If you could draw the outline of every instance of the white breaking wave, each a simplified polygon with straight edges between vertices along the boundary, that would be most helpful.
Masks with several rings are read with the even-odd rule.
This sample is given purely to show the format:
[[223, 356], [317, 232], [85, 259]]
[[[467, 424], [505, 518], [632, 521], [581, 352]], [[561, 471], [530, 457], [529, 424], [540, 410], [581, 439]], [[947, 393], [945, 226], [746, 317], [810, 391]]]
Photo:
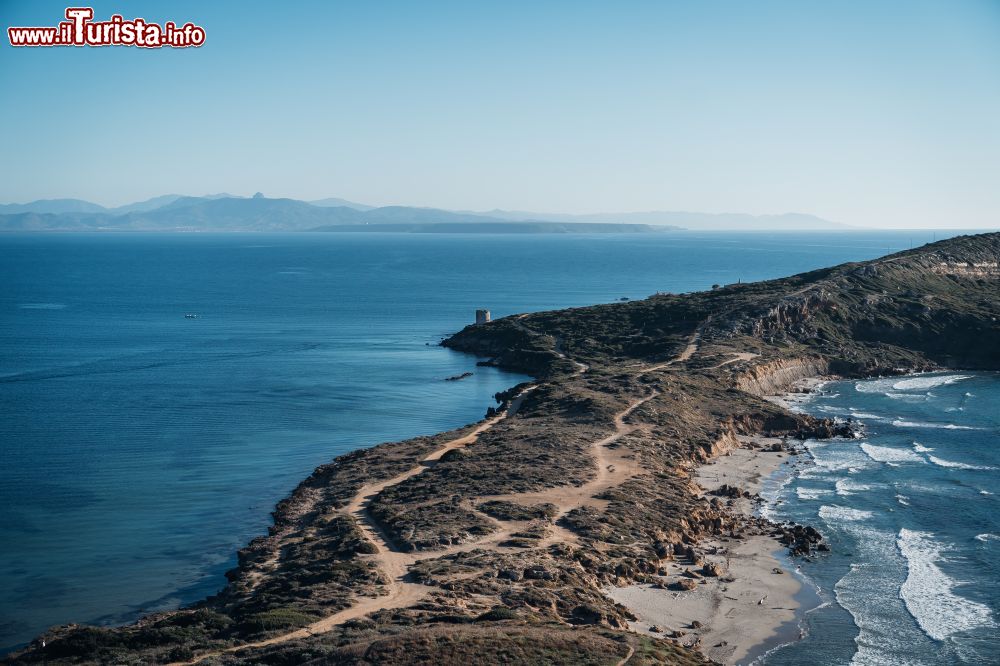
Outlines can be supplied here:
[[924, 458], [910, 450], [889, 447], [877, 446], [866, 443], [861, 443], [861, 448], [873, 461], [886, 463], [895, 462], [908, 462], [925, 463]]
[[825, 441], [809, 440], [805, 444], [815, 465], [811, 470], [806, 470], [799, 478], [810, 478], [820, 475], [846, 471], [853, 473], [865, 468], [872, 466], [872, 461], [852, 442], [837, 441], [829, 440]]
[[881, 379], [877, 380], [868, 380], [855, 383], [855, 391], [862, 393], [884, 393], [891, 390], [895, 379]]
[[870, 491], [873, 486], [856, 482], [850, 479], [841, 479], [836, 482], [836, 491], [837, 495], [846, 496], [852, 495], [858, 492]]
[[908, 575], [900, 590], [900, 595], [907, 609], [925, 633], [933, 639], [940, 641], [955, 633], [979, 627], [995, 627], [991, 611], [987, 606], [957, 595], [953, 591], [958, 584], [947, 576], [935, 563], [941, 558], [943, 547], [935, 542], [929, 533], [901, 529], [897, 541], [899, 551], [907, 561]]
[[856, 651], [850, 663], [854, 666], [911, 666], [912, 662], [909, 658], [912, 654], [912, 646], [928, 640], [915, 623], [898, 621], [907, 614], [903, 602], [899, 597], [899, 587], [905, 576], [905, 563], [895, 544], [896, 533], [874, 529], [865, 522], [846, 523], [843, 528], [851, 534], [857, 544], [857, 555], [848, 573], [834, 585], [834, 592], [838, 603], [849, 612], [858, 628], [858, 634], [855, 638]]
[[896, 400], [902, 400], [908, 402], [923, 402], [927, 400], [927, 396], [924, 394], [915, 394], [901, 393], [887, 392], [883, 394], [889, 398]]
[[886, 420], [886, 417], [881, 416], [873, 414], [862, 412], [855, 412], [850, 415], [854, 418], [859, 419], [875, 420], [877, 421], [882, 420]]
[[989, 533], [984, 533], [976, 536], [975, 539], [982, 542], [995, 541], [1000, 540], [1000, 535], [993, 534]]
[[830, 495], [833, 491], [827, 489], [805, 488], [799, 487], [795, 489], [797, 495], [800, 500], [816, 500], [825, 495]]
[[993, 470], [997, 469], [996, 467], [988, 466], [975, 465], [945, 460], [932, 455], [928, 455], [928, 459], [933, 463], [941, 467], [950, 468], [970, 470]]
[[970, 379], [972, 376], [962, 375], [940, 375], [936, 376], [925, 376], [909, 378], [895, 383], [892, 388], [899, 391], [920, 390], [925, 390], [944, 385], [949, 385], [965, 379]]
[[982, 495], [993, 495], [993, 493], [989, 491], [981, 489], [979, 492]]
[[910, 506], [908, 497], [904, 495], [900, 494], [896, 494], [895, 497], [899, 504], [906, 506]]
[[765, 487], [759, 492], [765, 501], [759, 509], [761, 517], [766, 519], [770, 519], [783, 492], [786, 486], [793, 480], [794, 476], [789, 474], [782, 477], [776, 487], [770, 487], [770, 484], [765, 484]]
[[892, 421], [892, 425], [898, 427], [931, 428], [939, 429], [962, 430], [975, 430], [979, 429], [969, 426], [964, 426], [952, 424], [945, 424], [921, 422], [915, 422], [898, 419]]
[[913, 443], [913, 450], [918, 453], [925, 453], [935, 450], [932, 448], [926, 447], [915, 441]]
[[835, 505], [823, 505], [819, 511], [820, 518], [829, 521], [851, 521], [851, 522], [864, 520], [873, 517], [873, 512]]

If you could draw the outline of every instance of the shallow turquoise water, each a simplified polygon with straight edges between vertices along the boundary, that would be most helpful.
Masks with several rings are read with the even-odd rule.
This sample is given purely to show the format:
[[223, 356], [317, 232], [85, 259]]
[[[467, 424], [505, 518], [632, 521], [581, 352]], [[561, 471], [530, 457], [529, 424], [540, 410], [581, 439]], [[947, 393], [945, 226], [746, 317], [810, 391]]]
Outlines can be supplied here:
[[[270, 509], [318, 464], [358, 447], [448, 429], [480, 418], [495, 393], [523, 378], [474, 366], [475, 359], [437, 347], [439, 339], [469, 323], [476, 307], [490, 307], [495, 315], [644, 297], [657, 291], [691, 291], [723, 283], [776, 277], [851, 260], [862, 260], [931, 240], [932, 233], [684, 234], [572, 236], [450, 236], [375, 234], [34, 234], [0, 236], [0, 500], [7, 514], [0, 526], [0, 647], [20, 644], [55, 622], [123, 622], [141, 611], [188, 603], [218, 590], [239, 546], [266, 529]], [[441, 380], [469, 369], [476, 375], [459, 383]]]

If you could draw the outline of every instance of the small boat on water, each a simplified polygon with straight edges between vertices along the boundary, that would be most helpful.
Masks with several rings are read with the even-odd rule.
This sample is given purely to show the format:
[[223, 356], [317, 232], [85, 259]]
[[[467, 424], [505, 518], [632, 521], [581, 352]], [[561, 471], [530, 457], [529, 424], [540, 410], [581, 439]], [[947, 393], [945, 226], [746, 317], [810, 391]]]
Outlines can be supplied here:
[[187, 313], [183, 316], [187, 319], [194, 319], [199, 318], [199, 314], [195, 313]]

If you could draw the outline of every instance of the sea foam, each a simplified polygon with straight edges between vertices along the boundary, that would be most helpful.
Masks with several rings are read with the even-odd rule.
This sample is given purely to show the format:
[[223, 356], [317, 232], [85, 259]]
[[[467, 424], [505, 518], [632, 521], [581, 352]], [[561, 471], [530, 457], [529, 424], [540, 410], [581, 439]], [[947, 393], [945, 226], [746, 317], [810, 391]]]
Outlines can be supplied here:
[[851, 522], [865, 520], [873, 517], [873, 512], [835, 505], [823, 505], [819, 511], [819, 517], [829, 522], [836, 521], [849, 521]]
[[854, 412], [850, 415], [856, 419], [862, 419], [869, 420], [882, 421], [886, 420], [886, 417], [881, 416], [874, 414], [863, 412]]
[[836, 482], [836, 494], [843, 496], [849, 496], [854, 494], [857, 492], [864, 492], [872, 489], [871, 485], [856, 482], [848, 478], [841, 479]]
[[972, 378], [967, 375], [939, 375], [937, 376], [928, 376], [914, 377], [897, 382], [892, 385], [893, 389], [899, 391], [926, 390], [940, 386], [953, 384], [959, 381]]
[[938, 429], [961, 430], [977, 430], [978, 428], [953, 424], [946, 424], [923, 422], [917, 422], [897, 419], [892, 421], [892, 425], [897, 427], [918, 428], [931, 428]]
[[907, 560], [908, 575], [899, 592], [907, 609], [925, 633], [933, 639], [940, 641], [955, 633], [979, 627], [995, 627], [991, 611], [987, 606], [957, 595], [953, 590], [958, 584], [946, 575], [935, 563], [941, 558], [943, 547], [934, 541], [930, 533], [902, 529], [897, 539], [897, 545], [901, 554]]
[[855, 383], [855, 391], [862, 393], [885, 393], [892, 390], [893, 383], [897, 380], [894, 379], [881, 379], [877, 380], [868, 380]]
[[896, 400], [900, 400], [913, 403], [916, 402], [924, 402], [928, 399], [926, 394], [898, 393], [889, 391], [884, 393], [885, 397]]
[[905, 662], [898, 658], [907, 651], [907, 646], [924, 639], [918, 628], [907, 621], [906, 626], [900, 626], [899, 617], [906, 612], [898, 593], [903, 574], [904, 563], [895, 545], [896, 533], [874, 529], [864, 523], [845, 523], [844, 528], [856, 543], [858, 557], [851, 563], [849, 572], [833, 586], [837, 602], [851, 615], [858, 630], [855, 640], [856, 651], [850, 663], [859, 666], [897, 665]]
[[933, 463], [941, 467], [968, 470], [994, 470], [998, 468], [991, 466], [975, 465], [945, 460], [932, 455], [928, 455], [928, 459]]
[[815, 465], [812, 470], [808, 470], [799, 476], [807, 478], [822, 474], [829, 474], [846, 471], [850, 474], [873, 465], [871, 459], [852, 443], [843, 442], [808, 440], [805, 445]]
[[821, 496], [833, 494], [831, 493], [834, 492], [828, 489], [808, 488], [799, 487], [795, 489], [797, 495], [800, 500], [818, 500]]
[[861, 448], [871, 459], [877, 462], [890, 463], [907, 462], [922, 463], [926, 462], [923, 457], [910, 450], [897, 448], [872, 445], [868, 443], [861, 443]]

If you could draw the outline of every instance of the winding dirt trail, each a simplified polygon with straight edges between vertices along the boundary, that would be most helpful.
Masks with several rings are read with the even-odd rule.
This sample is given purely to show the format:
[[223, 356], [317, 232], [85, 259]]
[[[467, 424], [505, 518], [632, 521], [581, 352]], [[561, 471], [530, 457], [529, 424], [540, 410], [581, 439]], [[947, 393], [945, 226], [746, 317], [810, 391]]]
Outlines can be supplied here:
[[733, 352], [730, 358], [715, 365], [704, 369], [708, 370], [718, 369], [730, 364], [742, 361], [748, 361], [759, 356], [759, 354], [750, 352]]
[[[626, 419], [636, 410], [659, 395], [659, 391], [653, 390], [649, 395], [635, 400], [614, 417], [614, 433], [592, 443], [590, 453], [596, 464], [596, 476], [580, 486], [559, 486], [535, 492], [517, 493], [483, 497], [478, 499], [511, 501], [521, 504], [554, 504], [557, 508], [552, 527], [553, 533], [541, 545], [547, 545], [554, 542], [578, 543], [577, 534], [557, 524], [559, 519], [577, 509], [585, 507], [606, 508], [609, 502], [598, 497], [605, 492], [640, 474], [643, 468], [637, 454], [627, 448], [614, 446], [622, 437], [646, 427], [627, 423]], [[710, 320], [706, 320], [696, 328], [684, 349], [673, 359], [659, 364], [638, 368], [633, 373], [638, 376], [662, 370], [675, 364], [689, 360], [698, 350], [702, 331]], [[576, 374], [581, 374], [586, 371], [585, 367]]]
[[[481, 434], [517, 412], [527, 394], [538, 386], [532, 384], [517, 396], [506, 411], [483, 422], [467, 435], [449, 441], [421, 460], [419, 464], [392, 478], [364, 485], [340, 512], [352, 516], [367, 540], [376, 546], [377, 552], [367, 557], [375, 561], [385, 575], [387, 595], [358, 598], [352, 606], [302, 628], [263, 640], [205, 653], [188, 662], [175, 662], [167, 666], [193, 666], [209, 658], [244, 650], [264, 647], [328, 632], [340, 624], [380, 610], [402, 608], [415, 604], [431, 592], [434, 588], [408, 580], [409, 568], [418, 560], [441, 557], [500, 544], [524, 525], [489, 519], [499, 530], [482, 539], [432, 551], [404, 552], [398, 550], [382, 527], [369, 513], [370, 502], [385, 489], [403, 482], [433, 467], [446, 452], [474, 444]], [[648, 395], [633, 401], [614, 417], [614, 432], [590, 446], [597, 469], [596, 477], [579, 486], [553, 488], [537, 492], [481, 497], [476, 500], [502, 499], [523, 504], [552, 503], [558, 507], [551, 534], [540, 542], [540, 548], [556, 542], [578, 543], [575, 533], [554, 523], [571, 511], [586, 506], [604, 507], [608, 503], [597, 496], [639, 474], [642, 468], [637, 455], [624, 447], [611, 447], [622, 438], [644, 426], [626, 423], [628, 415], [660, 394], [655, 390]], [[676, 363], [687, 361], [697, 352], [702, 329], [707, 323], [707, 319], [694, 331], [688, 344], [676, 357], [666, 362], [635, 370], [638, 376], [664, 369]], [[576, 377], [589, 370], [586, 364], [570, 359], [577, 367]], [[556, 341], [556, 353], [563, 358], [568, 358]], [[627, 662], [633, 656], [631, 651], [621, 663]]]
[[421, 460], [419, 464], [392, 478], [362, 486], [347, 505], [338, 511], [355, 518], [362, 533], [377, 549], [376, 553], [368, 557], [376, 561], [379, 567], [386, 575], [386, 595], [358, 598], [352, 606], [302, 628], [263, 640], [205, 653], [188, 662], [174, 662], [167, 666], [193, 666], [207, 659], [243, 650], [264, 647], [328, 632], [338, 625], [380, 610], [406, 607], [418, 602], [434, 588], [406, 580], [409, 568], [417, 560], [448, 555], [485, 546], [509, 538], [511, 530], [491, 534], [487, 539], [472, 543], [462, 544], [439, 550], [410, 553], [399, 551], [380, 525], [369, 513], [369, 505], [384, 489], [398, 484], [431, 468], [448, 452], [474, 443], [481, 434], [517, 411], [528, 393], [536, 388], [533, 384], [521, 392], [504, 412], [483, 422], [467, 435], [449, 441]]
[[[611, 488], [619, 485], [640, 472], [641, 466], [635, 454], [625, 447], [610, 448], [625, 435], [638, 430], [641, 426], [625, 423], [626, 418], [639, 407], [657, 396], [655, 391], [649, 395], [634, 401], [625, 409], [614, 416], [614, 433], [592, 443], [590, 454], [594, 458], [597, 470], [594, 478], [579, 486], [559, 486], [535, 492], [517, 493], [481, 497], [483, 501], [496, 500], [510, 501], [525, 505], [549, 503], [557, 507], [557, 513], [553, 520], [554, 523], [573, 510], [586, 506], [605, 507], [608, 502], [596, 497]], [[564, 540], [576, 542], [576, 537], [572, 533], [556, 525]]]

